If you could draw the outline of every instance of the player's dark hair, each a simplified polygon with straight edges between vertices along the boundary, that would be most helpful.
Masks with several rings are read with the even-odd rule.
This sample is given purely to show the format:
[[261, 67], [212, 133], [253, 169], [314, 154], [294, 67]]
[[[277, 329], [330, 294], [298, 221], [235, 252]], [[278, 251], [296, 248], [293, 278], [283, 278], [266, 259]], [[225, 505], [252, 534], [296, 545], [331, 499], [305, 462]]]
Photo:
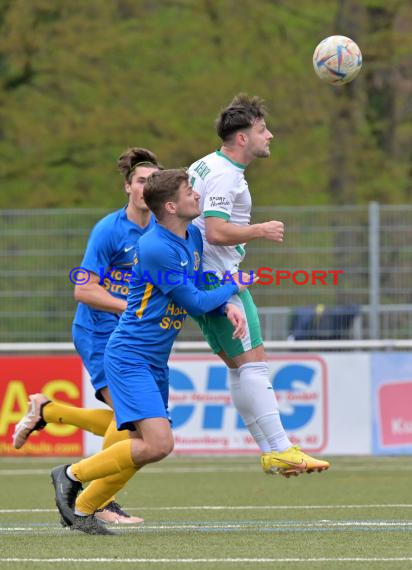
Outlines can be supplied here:
[[250, 97], [244, 93], [237, 94], [230, 104], [221, 111], [216, 121], [216, 126], [217, 134], [223, 142], [230, 140], [237, 131], [247, 129], [253, 126], [255, 121], [266, 117], [267, 111], [263, 100], [257, 96]]
[[160, 170], [152, 173], [148, 178], [144, 186], [143, 197], [148, 207], [154, 214], [158, 220], [161, 220], [164, 214], [163, 208], [167, 202], [176, 200], [178, 191], [183, 182], [188, 182], [188, 175], [186, 169], [176, 169]]
[[132, 180], [135, 169], [139, 166], [158, 167], [156, 168], [162, 169], [163, 168], [159, 162], [155, 154], [149, 150], [137, 147], [133, 147], [128, 149], [119, 156], [117, 163], [118, 169], [123, 175], [126, 181], [130, 184]]

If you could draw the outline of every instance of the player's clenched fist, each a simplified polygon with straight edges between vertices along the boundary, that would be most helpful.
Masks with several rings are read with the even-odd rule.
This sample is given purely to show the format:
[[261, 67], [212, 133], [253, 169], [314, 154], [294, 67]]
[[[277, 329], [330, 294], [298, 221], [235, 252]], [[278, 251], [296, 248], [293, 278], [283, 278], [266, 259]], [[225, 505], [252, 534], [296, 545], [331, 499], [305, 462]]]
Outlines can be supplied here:
[[269, 240], [277, 242], [283, 242], [284, 234], [284, 223], [280, 221], [276, 221], [271, 221], [265, 222], [261, 224], [262, 233], [262, 237]]

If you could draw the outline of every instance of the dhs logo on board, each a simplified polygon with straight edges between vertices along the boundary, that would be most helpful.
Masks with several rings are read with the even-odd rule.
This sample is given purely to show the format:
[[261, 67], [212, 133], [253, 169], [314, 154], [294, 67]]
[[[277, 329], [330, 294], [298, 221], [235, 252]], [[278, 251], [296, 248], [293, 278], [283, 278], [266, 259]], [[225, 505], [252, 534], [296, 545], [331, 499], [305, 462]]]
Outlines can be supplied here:
[[[235, 452], [256, 451], [256, 445], [231, 401], [227, 368], [215, 357], [188, 357], [172, 357], [170, 373], [170, 407], [177, 443], [187, 444], [192, 450], [207, 449], [217, 451], [220, 447]], [[327, 443], [328, 410], [327, 405], [327, 367], [323, 359], [317, 356], [269, 356], [269, 366], [270, 378], [277, 397], [282, 423], [293, 444], [302, 446], [305, 450], [318, 452], [323, 450]]]
[[272, 356], [268, 362], [272, 377], [272, 382], [276, 393], [283, 425], [293, 443], [313, 452], [320, 452], [326, 447], [328, 436], [328, 428], [327, 367], [326, 363], [320, 356]]

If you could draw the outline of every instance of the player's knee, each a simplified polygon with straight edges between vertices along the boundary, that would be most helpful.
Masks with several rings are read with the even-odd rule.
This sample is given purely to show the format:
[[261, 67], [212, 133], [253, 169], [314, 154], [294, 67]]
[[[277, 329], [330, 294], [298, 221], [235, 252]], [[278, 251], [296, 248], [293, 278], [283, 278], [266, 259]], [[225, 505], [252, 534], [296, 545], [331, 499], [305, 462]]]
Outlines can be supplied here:
[[158, 461], [166, 457], [172, 452], [174, 445], [173, 437], [168, 437], [156, 442], [156, 443], [153, 447], [154, 461]]

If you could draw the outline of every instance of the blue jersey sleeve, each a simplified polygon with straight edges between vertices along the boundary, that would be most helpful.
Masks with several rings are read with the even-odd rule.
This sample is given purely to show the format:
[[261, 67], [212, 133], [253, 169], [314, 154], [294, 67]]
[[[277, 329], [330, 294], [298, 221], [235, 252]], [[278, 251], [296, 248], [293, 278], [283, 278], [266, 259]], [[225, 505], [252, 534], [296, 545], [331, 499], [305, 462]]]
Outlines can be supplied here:
[[98, 223], [93, 229], [90, 235], [81, 265], [82, 267], [99, 275], [102, 267], [103, 272], [110, 266], [110, 263], [113, 253], [112, 232], [102, 223]]
[[170, 295], [174, 301], [185, 308], [190, 315], [196, 316], [213, 311], [225, 305], [231, 296], [240, 291], [236, 283], [228, 283], [214, 290], [206, 291], [201, 289], [201, 266], [199, 273], [195, 276], [188, 275], [182, 266], [179, 255], [173, 247], [166, 247], [161, 249], [153, 248], [140, 251], [141, 256], [139, 261], [141, 265], [142, 277], [153, 282], [165, 295]]
[[[221, 307], [223, 309], [231, 296], [238, 293], [239, 289], [237, 285], [233, 283], [229, 283], [210, 291], [205, 291], [197, 288], [194, 284], [188, 282], [177, 286], [172, 292], [172, 297], [175, 302], [184, 307], [189, 314], [195, 317], [215, 310]], [[224, 314], [222, 309], [218, 314]]]

